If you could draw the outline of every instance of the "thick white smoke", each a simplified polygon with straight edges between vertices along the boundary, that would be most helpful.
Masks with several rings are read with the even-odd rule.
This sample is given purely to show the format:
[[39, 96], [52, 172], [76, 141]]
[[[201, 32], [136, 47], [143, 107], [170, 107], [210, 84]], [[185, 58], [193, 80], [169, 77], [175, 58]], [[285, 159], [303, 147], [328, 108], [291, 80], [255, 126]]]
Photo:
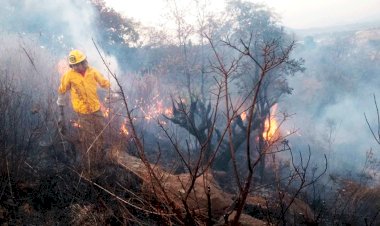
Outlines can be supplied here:
[[[346, 42], [352, 39], [340, 40], [342, 46], [337, 48], [338, 43], [326, 44], [319, 44], [315, 47], [300, 51], [298, 56], [305, 58], [307, 71], [290, 79], [290, 86], [294, 88], [293, 94], [288, 96], [279, 108], [294, 115], [284, 126], [284, 131], [297, 129], [297, 133], [289, 137], [298, 151], [306, 151], [310, 145], [313, 156], [327, 155], [329, 163], [329, 170], [341, 173], [345, 175], [363, 171], [368, 151], [373, 150], [376, 157], [380, 155], [380, 147], [373, 137], [365, 119], [364, 112], [367, 116], [376, 133], [378, 128], [376, 110], [373, 95], [380, 99], [379, 84], [373, 76], [380, 74], [379, 68], [364, 49], [365, 45]], [[329, 40], [334, 40], [334, 35], [328, 34]]]
[[[18, 1], [6, 0], [1, 2], [3, 6], [0, 10], [0, 23], [2, 28], [1, 33], [17, 33], [22, 36], [30, 36], [34, 34], [34, 39], [38, 39], [42, 46], [46, 46], [55, 55], [59, 58], [66, 58], [70, 50], [75, 49], [79, 49], [86, 53], [90, 64], [101, 69], [106, 75], [106, 70], [100, 57], [94, 45], [93, 40], [97, 42], [98, 35], [95, 23], [96, 10], [91, 3], [85, 0], [59, 0], [55, 1], [43, 0], [38, 1], [32, 0], [24, 0]], [[117, 62], [115, 58], [111, 56], [106, 56], [107, 62], [113, 70], [118, 71]], [[101, 46], [98, 46], [103, 55], [106, 51], [101, 50]]]

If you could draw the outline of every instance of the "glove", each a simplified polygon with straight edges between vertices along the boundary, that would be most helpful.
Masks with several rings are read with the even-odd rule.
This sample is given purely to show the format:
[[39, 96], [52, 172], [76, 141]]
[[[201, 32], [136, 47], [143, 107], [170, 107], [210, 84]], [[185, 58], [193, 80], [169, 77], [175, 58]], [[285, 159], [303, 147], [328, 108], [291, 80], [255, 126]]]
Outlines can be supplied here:
[[65, 106], [66, 105], [65, 102], [64, 94], [58, 94], [57, 102], [56, 102], [58, 106]]
[[120, 94], [119, 96], [118, 92], [112, 90], [109, 92], [107, 92], [107, 94], [105, 98], [105, 101], [108, 102], [114, 102], [119, 100], [120, 98]]

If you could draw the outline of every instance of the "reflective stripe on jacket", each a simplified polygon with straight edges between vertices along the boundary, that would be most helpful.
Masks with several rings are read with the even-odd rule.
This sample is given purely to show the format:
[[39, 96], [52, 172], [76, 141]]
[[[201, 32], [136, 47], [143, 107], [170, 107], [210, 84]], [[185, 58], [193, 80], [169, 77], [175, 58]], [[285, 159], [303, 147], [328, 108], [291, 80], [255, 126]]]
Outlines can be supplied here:
[[100, 109], [100, 105], [99, 98], [97, 94], [97, 87], [98, 83], [102, 88], [110, 88], [110, 82], [104, 78], [99, 71], [92, 67], [88, 67], [84, 75], [84, 76], [72, 69], [69, 70], [62, 76], [60, 85], [58, 89], [59, 93], [63, 94], [70, 90], [72, 106], [74, 111], [78, 113], [85, 114], [89, 114], [97, 111]]

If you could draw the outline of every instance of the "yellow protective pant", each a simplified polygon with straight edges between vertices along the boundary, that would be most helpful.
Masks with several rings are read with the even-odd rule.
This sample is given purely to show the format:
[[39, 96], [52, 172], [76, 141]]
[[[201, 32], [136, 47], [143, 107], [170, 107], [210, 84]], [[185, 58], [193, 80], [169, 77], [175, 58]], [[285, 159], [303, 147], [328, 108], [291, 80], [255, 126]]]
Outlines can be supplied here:
[[79, 124], [80, 126], [79, 131], [81, 143], [82, 144], [80, 149], [81, 159], [81, 164], [86, 170], [90, 172], [99, 167], [99, 165], [103, 162], [105, 157], [104, 142], [104, 137], [102, 132], [104, 128], [104, 118], [101, 112], [102, 111], [98, 111], [90, 114], [78, 114], [79, 120]]

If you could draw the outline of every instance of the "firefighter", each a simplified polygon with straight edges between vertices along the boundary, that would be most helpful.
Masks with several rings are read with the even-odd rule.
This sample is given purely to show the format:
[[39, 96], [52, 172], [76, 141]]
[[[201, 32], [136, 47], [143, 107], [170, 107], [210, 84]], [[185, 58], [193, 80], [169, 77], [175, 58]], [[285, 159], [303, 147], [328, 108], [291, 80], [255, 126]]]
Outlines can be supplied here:
[[71, 102], [73, 110], [77, 113], [78, 116], [80, 141], [82, 145], [80, 153], [81, 152], [82, 165], [86, 170], [91, 171], [90, 169], [95, 168], [101, 163], [105, 155], [103, 146], [104, 144], [102, 133], [104, 129], [104, 118], [100, 110], [100, 103], [97, 91], [98, 86], [106, 89], [110, 88], [110, 82], [96, 69], [88, 65], [87, 59], [85, 54], [78, 50], [73, 50], [69, 54], [68, 61], [70, 68], [63, 75], [58, 90], [58, 96], [57, 103], [60, 107], [62, 109], [65, 104], [64, 97], [65, 93], [70, 92]]

